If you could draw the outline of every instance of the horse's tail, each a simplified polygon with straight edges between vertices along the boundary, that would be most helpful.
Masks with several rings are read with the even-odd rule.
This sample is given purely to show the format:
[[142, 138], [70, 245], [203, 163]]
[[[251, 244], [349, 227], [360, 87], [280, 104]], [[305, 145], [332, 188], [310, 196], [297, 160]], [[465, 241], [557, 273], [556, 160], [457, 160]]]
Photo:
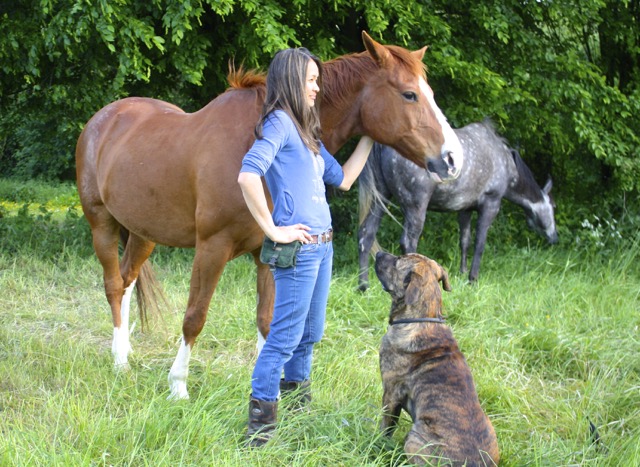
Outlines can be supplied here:
[[[136, 281], [135, 289], [142, 332], [149, 326], [149, 316], [161, 316], [159, 302], [162, 302], [163, 307], [166, 308], [167, 300], [157, 279], [149, 261], [145, 261], [142, 266]], [[120, 237], [123, 245], [125, 248], [129, 237], [129, 231], [122, 226], [120, 229]]]
[[[383, 207], [384, 212], [388, 214], [395, 222], [400, 223], [390, 211], [387, 206], [390, 202], [378, 189], [378, 185], [384, 182], [378, 179], [381, 176], [379, 167], [381, 162], [380, 158], [385, 156], [383, 154], [385, 147], [376, 142], [372, 149], [369, 157], [359, 177], [358, 182], [359, 216], [359, 226], [361, 226], [374, 205], [378, 204]], [[381, 249], [376, 236], [372, 245], [371, 254], [374, 255]]]

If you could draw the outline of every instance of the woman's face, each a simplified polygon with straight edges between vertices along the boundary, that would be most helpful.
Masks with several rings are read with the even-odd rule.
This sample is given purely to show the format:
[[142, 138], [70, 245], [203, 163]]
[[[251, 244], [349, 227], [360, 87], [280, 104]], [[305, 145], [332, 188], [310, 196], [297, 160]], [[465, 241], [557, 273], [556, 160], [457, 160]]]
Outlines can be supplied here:
[[318, 67], [314, 60], [310, 59], [308, 62], [306, 75], [305, 86], [305, 91], [308, 103], [311, 108], [315, 105], [315, 101], [317, 94], [320, 90], [317, 82], [318, 81], [319, 73]]

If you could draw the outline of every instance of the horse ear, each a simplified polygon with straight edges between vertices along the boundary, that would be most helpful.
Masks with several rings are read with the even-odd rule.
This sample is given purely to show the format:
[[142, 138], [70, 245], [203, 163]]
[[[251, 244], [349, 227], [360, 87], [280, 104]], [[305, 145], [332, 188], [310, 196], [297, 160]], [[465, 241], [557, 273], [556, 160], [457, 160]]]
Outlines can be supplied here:
[[543, 192], [548, 195], [549, 194], [551, 190], [553, 185], [551, 177], [549, 176], [545, 185], [543, 188]]
[[428, 48], [428, 46], [425, 46], [419, 50], [413, 51], [411, 53], [418, 61], [422, 61], [426, 51]]
[[387, 68], [391, 66], [392, 58], [390, 53], [385, 47], [374, 40], [365, 32], [367, 31], [362, 31], [362, 36], [364, 45], [366, 49], [380, 68]]

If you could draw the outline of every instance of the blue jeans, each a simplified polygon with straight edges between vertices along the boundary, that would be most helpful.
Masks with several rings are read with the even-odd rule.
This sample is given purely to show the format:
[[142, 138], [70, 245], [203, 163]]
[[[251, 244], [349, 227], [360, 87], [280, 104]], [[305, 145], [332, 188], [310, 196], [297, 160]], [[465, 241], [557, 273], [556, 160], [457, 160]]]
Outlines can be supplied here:
[[252, 397], [263, 401], [276, 401], [279, 393], [279, 382], [284, 369], [284, 380], [299, 382], [310, 379], [313, 348], [315, 343], [319, 342], [323, 334], [328, 296], [332, 271], [333, 246], [330, 242], [326, 243], [302, 245], [297, 258], [297, 265], [289, 268], [275, 268], [273, 272], [275, 281], [275, 300], [273, 317], [269, 334], [262, 350], [257, 359], [252, 378]]

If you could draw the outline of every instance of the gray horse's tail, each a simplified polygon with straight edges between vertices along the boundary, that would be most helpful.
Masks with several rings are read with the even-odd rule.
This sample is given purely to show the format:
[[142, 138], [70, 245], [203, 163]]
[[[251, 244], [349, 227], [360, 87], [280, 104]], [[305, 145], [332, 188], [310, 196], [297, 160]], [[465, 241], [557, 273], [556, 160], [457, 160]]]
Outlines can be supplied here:
[[[358, 182], [359, 216], [359, 226], [361, 226], [367, 216], [371, 211], [374, 205], [380, 205], [386, 214], [390, 216], [398, 224], [402, 225], [388, 209], [390, 202], [377, 188], [382, 182], [380, 166], [382, 154], [385, 147], [376, 142], [372, 148], [371, 153], [359, 177]], [[373, 256], [381, 249], [376, 236], [372, 245], [371, 252]]]

